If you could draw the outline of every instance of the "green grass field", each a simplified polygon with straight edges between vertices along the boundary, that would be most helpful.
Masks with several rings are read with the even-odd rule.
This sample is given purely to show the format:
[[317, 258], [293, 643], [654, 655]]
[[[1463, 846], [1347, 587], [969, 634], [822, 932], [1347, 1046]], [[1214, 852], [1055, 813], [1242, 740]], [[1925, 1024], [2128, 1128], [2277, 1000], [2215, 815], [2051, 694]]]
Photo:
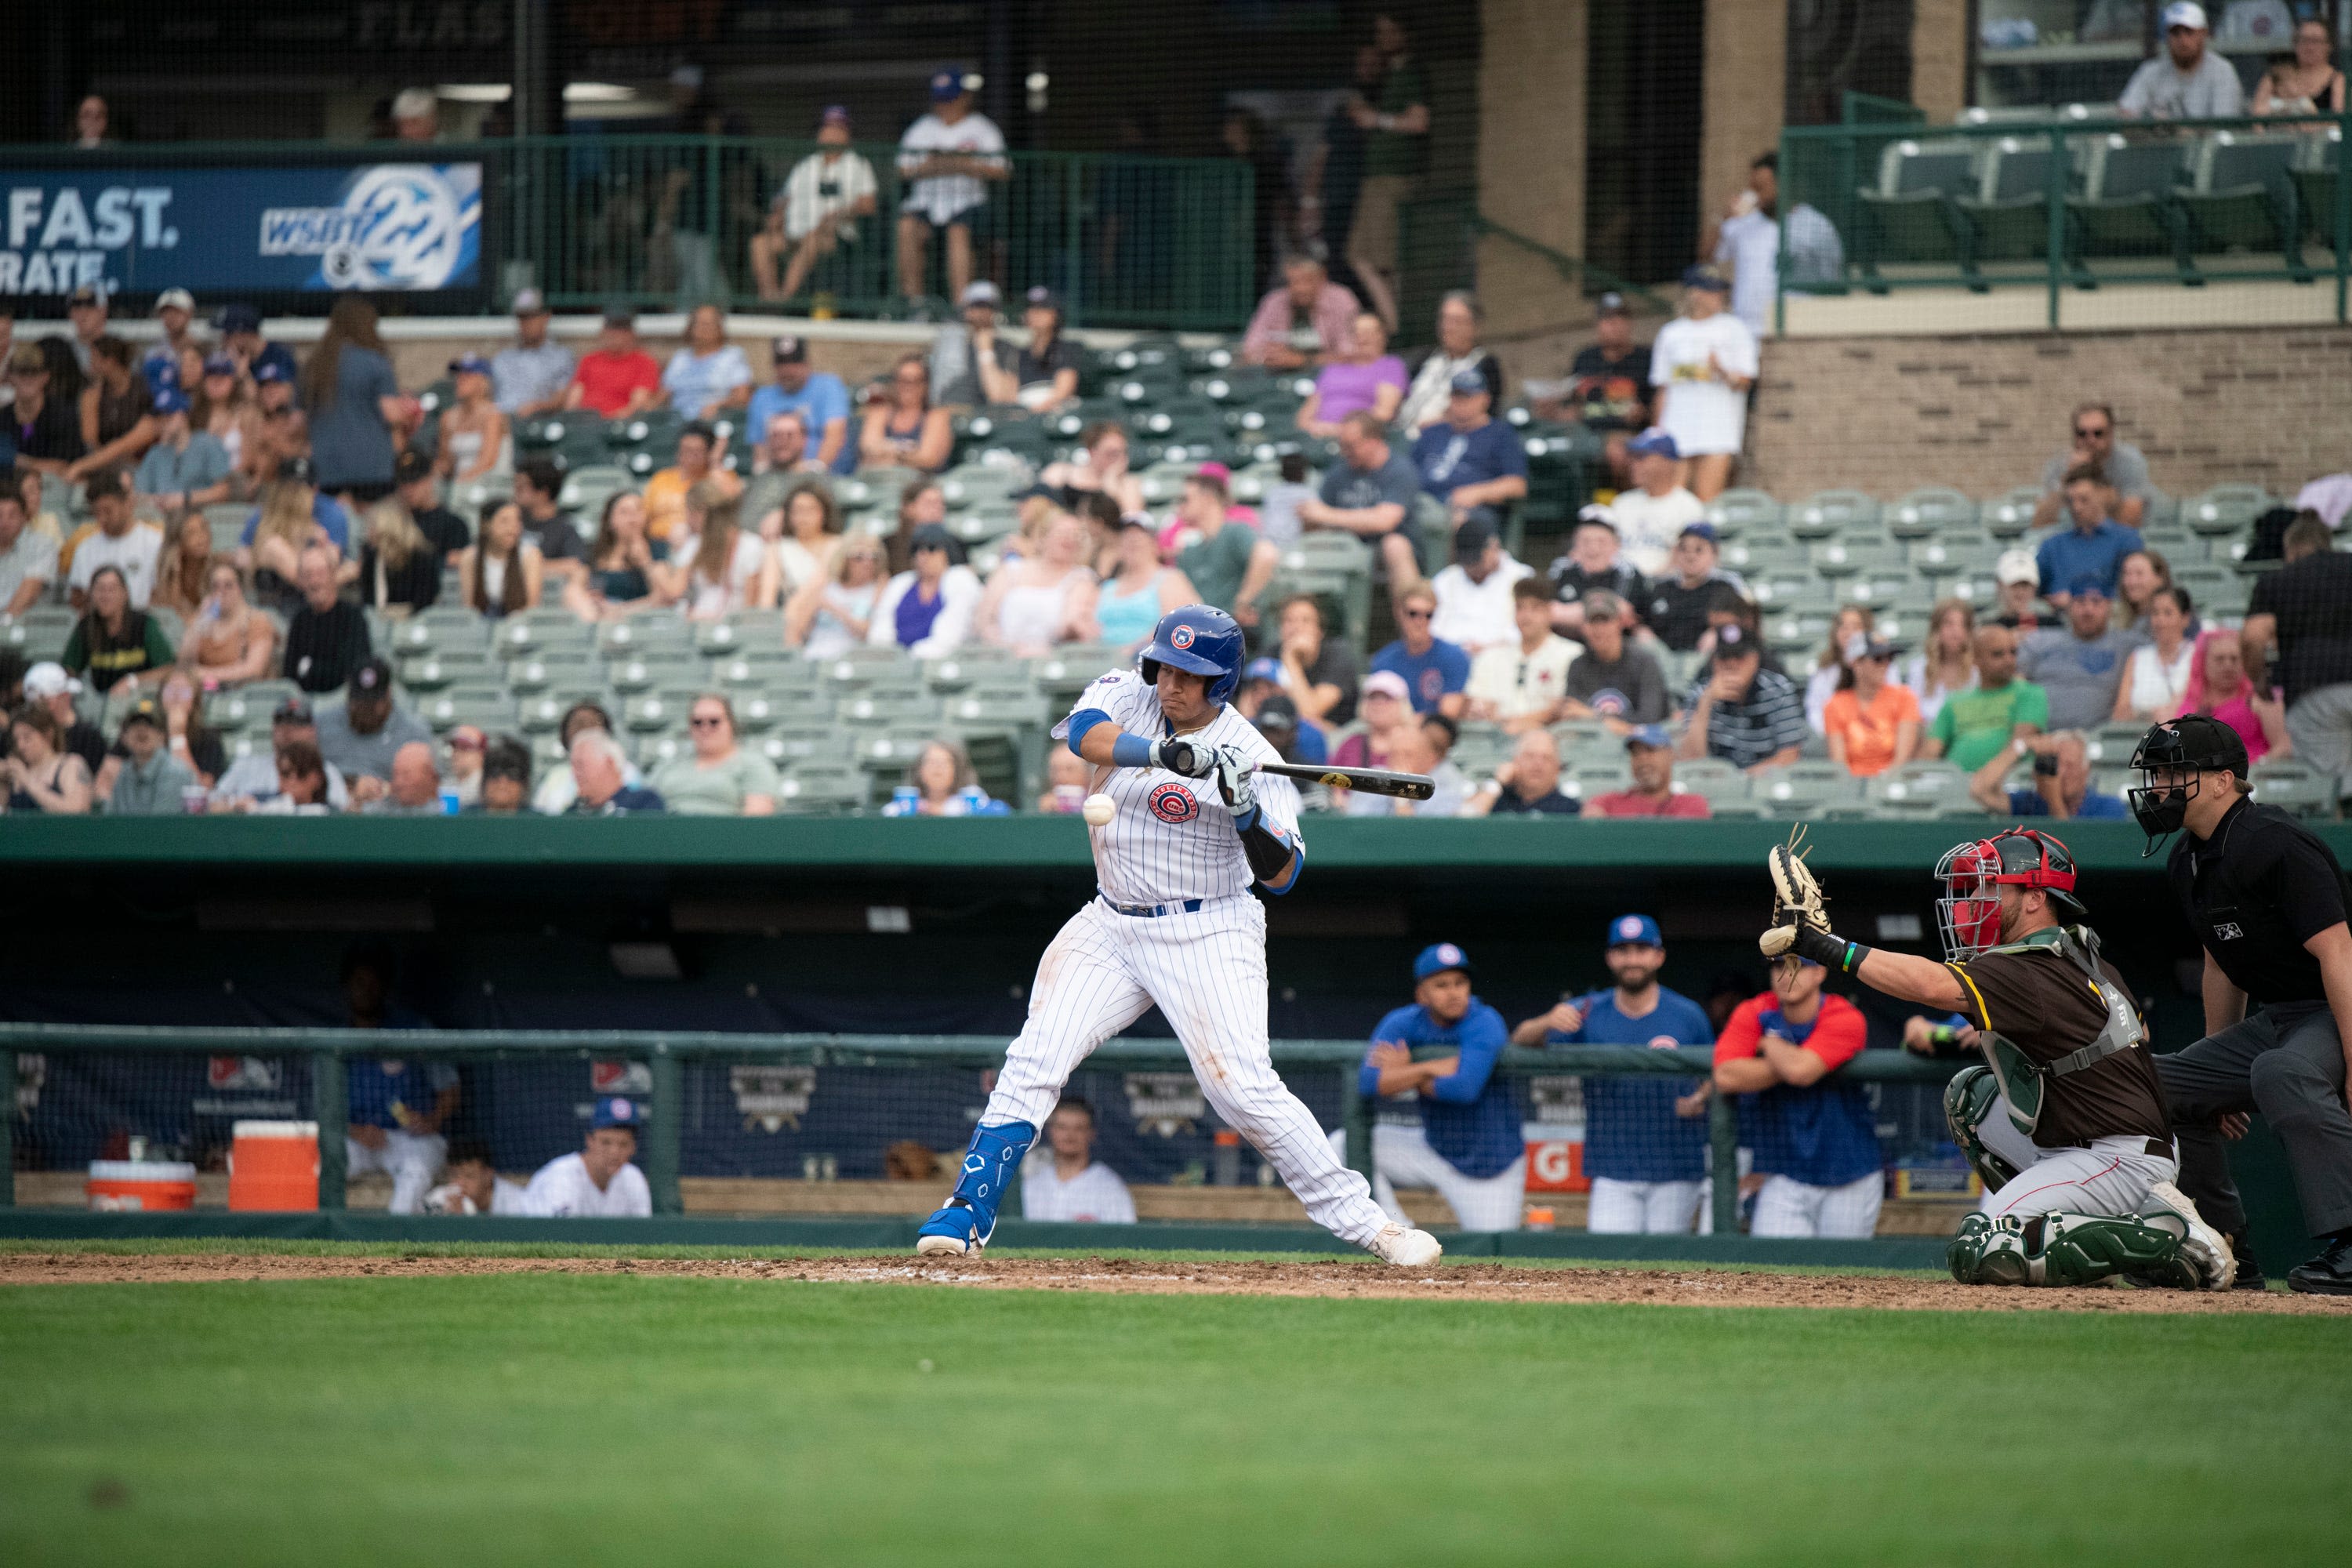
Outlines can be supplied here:
[[503, 1276], [0, 1289], [0, 1562], [17, 1563], [1574, 1563], [1908, 1564], [2315, 1563], [2328, 1558], [2351, 1453], [2352, 1329], [2335, 1320], [1695, 1309], [1097, 1295], [596, 1276]]

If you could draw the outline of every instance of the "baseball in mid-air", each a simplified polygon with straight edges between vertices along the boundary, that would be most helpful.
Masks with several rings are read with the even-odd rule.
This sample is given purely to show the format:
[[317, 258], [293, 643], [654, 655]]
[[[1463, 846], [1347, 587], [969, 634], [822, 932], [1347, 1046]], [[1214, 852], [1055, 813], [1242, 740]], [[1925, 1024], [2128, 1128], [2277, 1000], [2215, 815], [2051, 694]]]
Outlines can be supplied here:
[[1087, 796], [1083, 805], [1081, 814], [1089, 826], [1099, 827], [1107, 826], [1115, 816], [1116, 806], [1111, 796], [1104, 793], [1096, 793]]

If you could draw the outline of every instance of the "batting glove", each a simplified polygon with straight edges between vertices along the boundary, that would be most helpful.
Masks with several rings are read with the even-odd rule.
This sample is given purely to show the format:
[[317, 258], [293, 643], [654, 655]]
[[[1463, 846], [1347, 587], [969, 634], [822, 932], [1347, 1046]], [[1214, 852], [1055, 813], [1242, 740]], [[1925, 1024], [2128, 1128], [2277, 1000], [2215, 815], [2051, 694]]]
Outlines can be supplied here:
[[1150, 759], [1153, 765], [1192, 778], [1209, 779], [1215, 771], [1217, 748], [1180, 738], [1164, 738], [1152, 743]]
[[1256, 816], [1257, 806], [1254, 785], [1255, 762], [1235, 747], [1221, 746], [1214, 749], [1214, 777], [1220, 796], [1239, 826], [1245, 826]]

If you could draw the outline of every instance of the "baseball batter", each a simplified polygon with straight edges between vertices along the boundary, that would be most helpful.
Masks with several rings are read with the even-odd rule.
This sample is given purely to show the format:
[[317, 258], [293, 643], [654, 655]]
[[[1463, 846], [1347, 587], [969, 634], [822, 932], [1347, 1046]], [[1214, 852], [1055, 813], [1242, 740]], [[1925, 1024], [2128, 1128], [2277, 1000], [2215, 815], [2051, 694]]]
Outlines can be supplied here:
[[1766, 956], [1786, 963], [1808, 959], [1896, 997], [1958, 1013], [1973, 1027], [1987, 1065], [1962, 1069], [1944, 1099], [1949, 1129], [1992, 1193], [1980, 1212], [1964, 1218], [1947, 1252], [1953, 1277], [1966, 1284], [2079, 1285], [2121, 1274], [2144, 1284], [2225, 1290], [2235, 1270], [2229, 1244], [2172, 1184], [2179, 1170], [2161, 1085], [2127, 982], [2103, 956], [2075, 892], [2076, 870], [2065, 846], [2052, 835], [2021, 827], [1956, 846], [1938, 861], [1938, 920], [1948, 962], [1873, 949], [1832, 932], [1818, 882], [1791, 848], [1775, 847], [1769, 863], [1776, 889], [1775, 923], [1759, 941]]
[[1237, 685], [1245, 647], [1240, 626], [1222, 610], [1195, 604], [1162, 616], [1135, 670], [1112, 670], [1088, 687], [1055, 735], [1094, 769], [1093, 785], [1116, 805], [1108, 824], [1090, 828], [1099, 892], [1068, 921], [1045, 952], [1034, 982], [1026, 1026], [1011, 1046], [950, 1198], [919, 1230], [918, 1253], [959, 1256], [981, 1251], [993, 1232], [1004, 1188], [1076, 1067], [1103, 1042], [1157, 1004], [1174, 1028], [1212, 1108], [1265, 1156], [1318, 1224], [1402, 1267], [1424, 1267], [1441, 1253], [1434, 1237], [1389, 1221], [1363, 1179], [1335, 1155], [1315, 1118], [1279, 1079], [1268, 1055], [1265, 914], [1251, 885], [1279, 896], [1295, 886], [1305, 860], [1296, 788], [1285, 778], [1255, 774], [1256, 763], [1280, 760], [1273, 748], [1227, 703]]

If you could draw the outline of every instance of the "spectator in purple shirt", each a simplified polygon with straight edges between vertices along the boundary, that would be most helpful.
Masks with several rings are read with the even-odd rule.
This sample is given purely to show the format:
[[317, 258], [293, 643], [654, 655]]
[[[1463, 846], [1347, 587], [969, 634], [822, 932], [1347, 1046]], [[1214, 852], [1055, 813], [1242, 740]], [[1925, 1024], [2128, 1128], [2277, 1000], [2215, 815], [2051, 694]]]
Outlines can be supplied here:
[[1297, 426], [1304, 433], [1320, 438], [1336, 438], [1342, 420], [1354, 412], [1368, 412], [1386, 425], [1393, 420], [1410, 377], [1402, 361], [1388, 352], [1388, 332], [1375, 313], [1362, 312], [1354, 317], [1349, 351], [1326, 362], [1312, 391], [1297, 410]]

